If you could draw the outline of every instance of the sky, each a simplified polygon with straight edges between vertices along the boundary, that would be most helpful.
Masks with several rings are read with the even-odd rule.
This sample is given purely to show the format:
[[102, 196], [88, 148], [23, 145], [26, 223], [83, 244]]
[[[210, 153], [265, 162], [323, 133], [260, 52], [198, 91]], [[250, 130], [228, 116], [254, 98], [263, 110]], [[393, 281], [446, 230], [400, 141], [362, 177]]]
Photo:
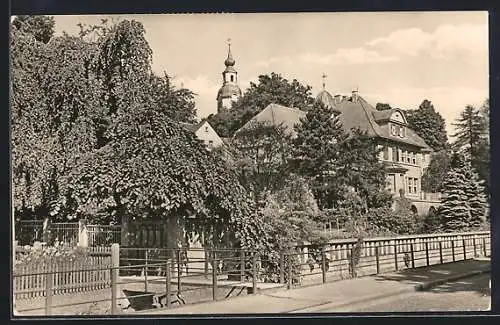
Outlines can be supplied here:
[[314, 97], [322, 88], [322, 75], [326, 73], [326, 89], [332, 94], [348, 94], [357, 87], [360, 95], [374, 106], [379, 101], [404, 109], [415, 109], [425, 99], [429, 99], [444, 118], [449, 136], [455, 131], [452, 124], [467, 104], [480, 105], [489, 95], [488, 48], [488, 13], [472, 12], [289, 13], [275, 14], [193, 14], [98, 16], [56, 16], [56, 34], [78, 32], [77, 23], [96, 24], [103, 18], [124, 19], [135, 19], [144, 25], [148, 42], [153, 52], [153, 70], [161, 75], [165, 71], [174, 78], [174, 83], [196, 92], [196, 103], [199, 119], [217, 111], [216, 94], [222, 83], [222, 73], [228, 48], [227, 43], [231, 38], [231, 49], [238, 74], [238, 83], [243, 91], [262, 74], [279, 73], [287, 79], [295, 79], [312, 86]]

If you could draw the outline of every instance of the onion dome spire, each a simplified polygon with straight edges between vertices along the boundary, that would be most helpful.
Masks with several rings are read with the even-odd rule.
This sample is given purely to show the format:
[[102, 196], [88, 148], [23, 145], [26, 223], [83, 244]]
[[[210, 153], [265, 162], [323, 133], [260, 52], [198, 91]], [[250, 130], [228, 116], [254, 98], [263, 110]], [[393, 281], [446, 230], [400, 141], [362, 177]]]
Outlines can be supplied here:
[[228, 42], [228, 55], [224, 63], [227, 66], [225, 67], [234, 66], [235, 62], [235, 61], [232, 56], [231, 49], [231, 40], [229, 37]]

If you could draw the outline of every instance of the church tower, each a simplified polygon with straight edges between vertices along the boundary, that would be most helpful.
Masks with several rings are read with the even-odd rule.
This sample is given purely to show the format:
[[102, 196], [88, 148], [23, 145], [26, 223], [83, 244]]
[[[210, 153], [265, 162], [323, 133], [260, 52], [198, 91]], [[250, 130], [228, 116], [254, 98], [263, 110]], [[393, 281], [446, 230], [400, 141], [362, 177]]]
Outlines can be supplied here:
[[235, 61], [232, 56], [230, 38], [228, 41], [228, 55], [224, 63], [226, 67], [222, 73], [223, 79], [223, 84], [218, 92], [217, 99], [217, 109], [218, 113], [228, 110], [230, 110], [234, 102], [235, 102], [242, 96], [242, 92], [237, 84], [237, 72], [234, 68]]

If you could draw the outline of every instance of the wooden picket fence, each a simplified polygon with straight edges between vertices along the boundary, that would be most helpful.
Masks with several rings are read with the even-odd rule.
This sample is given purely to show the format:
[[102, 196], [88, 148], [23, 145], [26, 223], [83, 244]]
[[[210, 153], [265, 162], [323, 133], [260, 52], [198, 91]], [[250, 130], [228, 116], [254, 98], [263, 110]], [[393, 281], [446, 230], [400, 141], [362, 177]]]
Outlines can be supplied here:
[[110, 279], [111, 253], [109, 247], [94, 247], [89, 249], [85, 257], [73, 261], [67, 260], [56, 262], [52, 262], [41, 260], [15, 266], [13, 289], [14, 298], [18, 300], [25, 299], [29, 299], [45, 296], [47, 284], [51, 285], [53, 289], [53, 294], [63, 294], [79, 292], [84, 292], [108, 288], [110, 287]]

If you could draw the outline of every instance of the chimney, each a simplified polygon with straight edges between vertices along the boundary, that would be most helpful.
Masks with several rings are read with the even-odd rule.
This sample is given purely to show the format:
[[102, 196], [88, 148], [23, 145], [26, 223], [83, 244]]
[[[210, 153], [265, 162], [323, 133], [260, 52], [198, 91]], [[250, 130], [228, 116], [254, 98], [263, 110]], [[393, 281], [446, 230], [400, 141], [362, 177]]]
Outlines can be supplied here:
[[336, 94], [334, 97], [334, 103], [336, 104], [340, 104], [341, 100], [341, 96], [340, 94]]
[[352, 93], [352, 102], [357, 102], [358, 98], [358, 92], [357, 90], [353, 90]]

